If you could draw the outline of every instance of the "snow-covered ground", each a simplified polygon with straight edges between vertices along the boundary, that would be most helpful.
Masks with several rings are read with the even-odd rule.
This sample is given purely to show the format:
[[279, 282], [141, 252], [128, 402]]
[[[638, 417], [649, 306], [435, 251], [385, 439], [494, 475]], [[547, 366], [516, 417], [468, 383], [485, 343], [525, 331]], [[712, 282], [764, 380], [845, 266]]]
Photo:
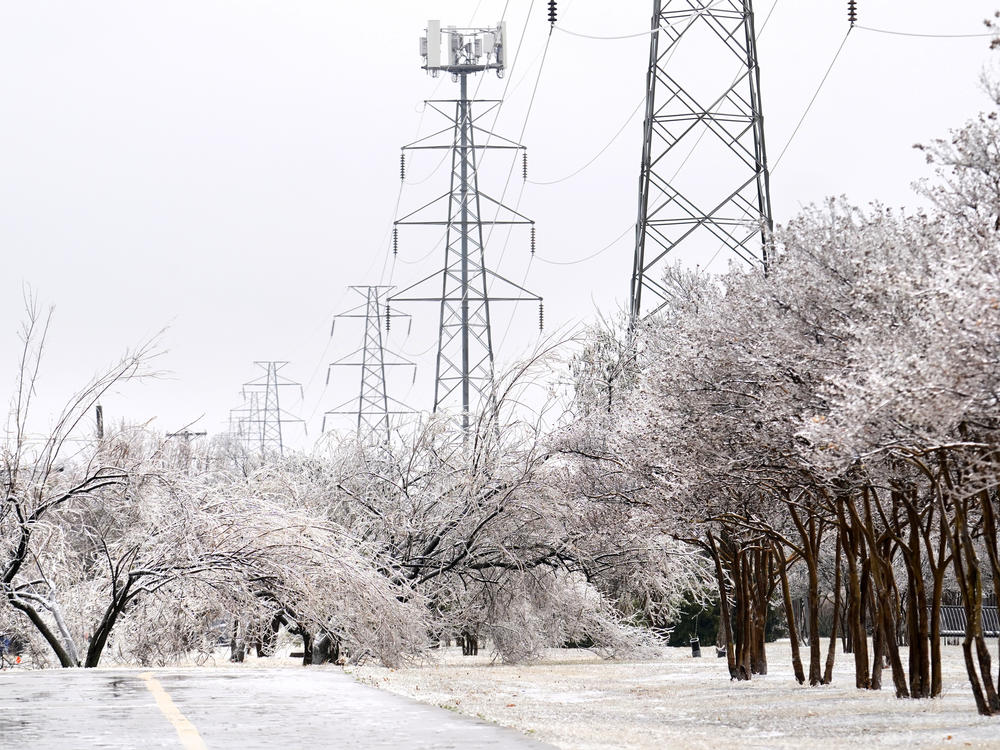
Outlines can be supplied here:
[[564, 748], [803, 748], [890, 747], [925, 748], [1000, 748], [1000, 719], [980, 718], [976, 712], [964, 669], [960, 646], [944, 647], [944, 694], [940, 699], [919, 701], [895, 699], [888, 670], [883, 674], [890, 687], [878, 693], [854, 689], [853, 656], [838, 653], [834, 684], [815, 688], [797, 686], [792, 676], [788, 641], [768, 645], [769, 675], [744, 683], [730, 682], [725, 664], [707, 648], [702, 659], [692, 659], [688, 649], [667, 649], [661, 659], [635, 662], [606, 662], [586, 651], [553, 649], [542, 663], [529, 666], [506, 666], [493, 662], [484, 649], [479, 657], [462, 657], [458, 649], [446, 649], [429, 665], [396, 669], [368, 666], [347, 668], [358, 680], [417, 700], [519, 729], [539, 740]]

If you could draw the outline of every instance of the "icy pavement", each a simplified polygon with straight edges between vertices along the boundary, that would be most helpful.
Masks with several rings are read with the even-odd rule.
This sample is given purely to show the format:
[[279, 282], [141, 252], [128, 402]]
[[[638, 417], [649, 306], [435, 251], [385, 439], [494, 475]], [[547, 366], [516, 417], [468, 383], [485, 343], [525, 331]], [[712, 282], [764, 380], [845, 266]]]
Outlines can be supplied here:
[[[417, 749], [480, 748], [511, 750], [547, 747], [515, 732], [361, 685], [336, 669], [205, 669], [177, 670], [76, 670], [16, 671], [0, 673], [0, 748], [41, 750], [99, 748], [165, 748], [247, 750], [259, 748], [413, 748]], [[192, 729], [186, 735], [177, 728], [185, 724]], [[167, 699], [155, 696], [160, 686]]]

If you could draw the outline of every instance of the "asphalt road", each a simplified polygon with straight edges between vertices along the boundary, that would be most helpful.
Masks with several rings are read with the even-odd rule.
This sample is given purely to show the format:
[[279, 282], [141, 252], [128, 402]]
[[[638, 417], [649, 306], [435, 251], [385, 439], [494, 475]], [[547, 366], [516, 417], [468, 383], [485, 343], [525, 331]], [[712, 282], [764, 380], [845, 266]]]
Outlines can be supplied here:
[[225, 750], [340, 748], [491, 748], [509, 750], [547, 747], [510, 730], [463, 717], [360, 684], [336, 670], [300, 669], [80, 670], [11, 671], [0, 673], [0, 749], [73, 750], [87, 748]]

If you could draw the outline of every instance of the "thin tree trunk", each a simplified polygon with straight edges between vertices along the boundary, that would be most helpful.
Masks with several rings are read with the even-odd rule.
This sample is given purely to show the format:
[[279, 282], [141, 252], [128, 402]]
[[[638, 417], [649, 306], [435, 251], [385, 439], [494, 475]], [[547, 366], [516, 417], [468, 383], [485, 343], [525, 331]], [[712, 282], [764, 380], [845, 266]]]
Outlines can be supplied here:
[[[951, 522], [948, 537], [951, 548], [953, 566], [967, 620], [966, 631], [962, 646], [967, 673], [978, 712], [986, 716], [994, 715], [1000, 709], [989, 665], [989, 654], [982, 642], [981, 620], [982, 592], [978, 564], [968, 527], [967, 512], [967, 498], [956, 492], [949, 467], [949, 460], [944, 450], [939, 450], [938, 456], [942, 469], [941, 475], [953, 499]], [[972, 653], [972, 646], [975, 641], [976, 645], [979, 671], [983, 669], [985, 656], [986, 671], [981, 674], [977, 672], [977, 665]], [[946, 512], [943, 499], [938, 497], [943, 518]]]
[[709, 543], [709, 549], [712, 555], [716, 570], [716, 574], [719, 591], [720, 623], [723, 633], [727, 657], [727, 664], [731, 679], [737, 679], [737, 675], [732, 624], [731, 622], [728, 589], [719, 550], [711, 530], [707, 535]]
[[50, 629], [38, 613], [35, 608], [9, 595], [8, 600], [13, 608], [25, 614], [52, 649], [63, 668], [79, 667], [79, 662], [74, 662], [70, 655], [54, 633]]
[[[854, 655], [856, 684], [857, 689], [868, 689], [872, 686], [866, 633], [863, 622], [863, 599], [860, 574], [858, 568], [858, 561], [861, 553], [859, 539], [854, 530], [857, 516], [852, 500], [848, 497], [838, 499], [838, 514], [840, 523], [842, 542], [846, 554], [848, 579], [847, 584], [847, 605], [846, 618]], [[851, 525], [847, 521], [847, 515], [844, 511], [845, 504], [850, 511]]]
[[775, 542], [774, 546], [779, 562], [778, 570], [791, 648], [792, 664], [796, 681], [800, 684], [804, 684], [805, 678], [800, 654], [798, 630], [787, 575], [787, 561], [781, 543]]
[[130, 599], [128, 592], [128, 584], [122, 592], [107, 608], [101, 622], [95, 630], [90, 641], [84, 666], [88, 668], [97, 667], [108, 639], [120, 615], [124, 610]]
[[246, 651], [245, 643], [240, 632], [239, 620], [234, 618], [232, 626], [230, 645], [230, 661], [240, 663], [244, 662]]
[[810, 635], [809, 647], [810, 651], [809, 682], [811, 686], [822, 684], [821, 661], [821, 640], [819, 634], [819, 593], [818, 550], [820, 533], [817, 528], [815, 517], [810, 517], [805, 523], [800, 519], [799, 514], [793, 505], [788, 505], [790, 514], [802, 540], [802, 551], [807, 570], [808, 590], [807, 600], [808, 612], [808, 628]]
[[834, 597], [830, 639], [823, 679], [824, 684], [832, 683], [836, 651], [838, 620], [841, 598], [841, 567], [842, 547], [839, 533], [836, 545]]

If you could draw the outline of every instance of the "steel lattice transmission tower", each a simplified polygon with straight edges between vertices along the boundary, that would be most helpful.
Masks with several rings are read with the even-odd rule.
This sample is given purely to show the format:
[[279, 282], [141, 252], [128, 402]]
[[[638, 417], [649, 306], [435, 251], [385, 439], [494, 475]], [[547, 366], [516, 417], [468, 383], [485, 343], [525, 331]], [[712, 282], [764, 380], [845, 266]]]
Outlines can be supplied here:
[[[530, 225], [533, 243], [535, 222], [479, 190], [479, 169], [486, 150], [525, 152], [524, 146], [492, 133], [477, 123], [502, 103], [495, 100], [469, 100], [468, 77], [491, 70], [502, 76], [506, 66], [507, 43], [505, 23], [493, 28], [442, 28], [439, 21], [430, 21], [420, 47], [425, 58], [424, 69], [436, 77], [444, 72], [459, 84], [459, 99], [429, 101], [425, 103], [450, 121], [452, 127], [403, 147], [404, 167], [406, 151], [439, 150], [451, 151], [451, 185], [446, 193], [396, 221], [396, 226], [445, 227], [445, 262], [442, 269], [391, 296], [390, 302], [433, 302], [441, 305], [434, 403], [435, 412], [456, 402], [460, 403], [463, 429], [467, 429], [474, 400], [492, 399], [494, 355], [490, 316], [492, 303], [530, 301], [541, 304], [541, 297], [498, 274], [486, 264], [484, 229], [499, 226]], [[436, 280], [440, 285], [440, 295], [431, 296], [420, 291]], [[441, 136], [450, 133], [450, 143], [437, 143]]]
[[355, 367], [360, 369], [360, 395], [324, 414], [322, 431], [326, 432], [326, 417], [333, 415], [348, 415], [356, 417], [357, 433], [361, 440], [381, 442], [390, 438], [391, 417], [412, 412], [398, 401], [389, 396], [386, 382], [387, 368], [408, 367], [415, 369], [414, 363], [392, 352], [384, 344], [383, 327], [388, 333], [389, 323], [386, 299], [394, 286], [351, 286], [351, 290], [361, 296], [364, 301], [356, 307], [335, 316], [331, 332], [332, 337], [337, 320], [360, 319], [364, 321], [362, 345], [358, 350], [330, 364], [327, 374], [327, 386], [334, 368]]
[[630, 292], [630, 313], [633, 321], [658, 310], [671, 295], [663, 280], [666, 260], [685, 260], [706, 268], [722, 251], [766, 271], [772, 225], [769, 182], [752, 0], [654, 0], [635, 252]]
[[261, 425], [259, 418], [260, 408], [260, 394], [255, 391], [241, 391], [242, 402], [241, 406], [230, 410], [228, 432], [233, 437], [248, 451], [256, 451], [260, 449]]
[[304, 423], [301, 419], [284, 410], [280, 403], [281, 390], [288, 387], [299, 388], [300, 398], [303, 390], [300, 384], [283, 376], [279, 372], [289, 363], [281, 361], [258, 361], [253, 363], [265, 371], [259, 377], [243, 384], [242, 393], [245, 405], [230, 412], [231, 430], [249, 451], [259, 451], [262, 456], [284, 456], [284, 425], [291, 423]]

